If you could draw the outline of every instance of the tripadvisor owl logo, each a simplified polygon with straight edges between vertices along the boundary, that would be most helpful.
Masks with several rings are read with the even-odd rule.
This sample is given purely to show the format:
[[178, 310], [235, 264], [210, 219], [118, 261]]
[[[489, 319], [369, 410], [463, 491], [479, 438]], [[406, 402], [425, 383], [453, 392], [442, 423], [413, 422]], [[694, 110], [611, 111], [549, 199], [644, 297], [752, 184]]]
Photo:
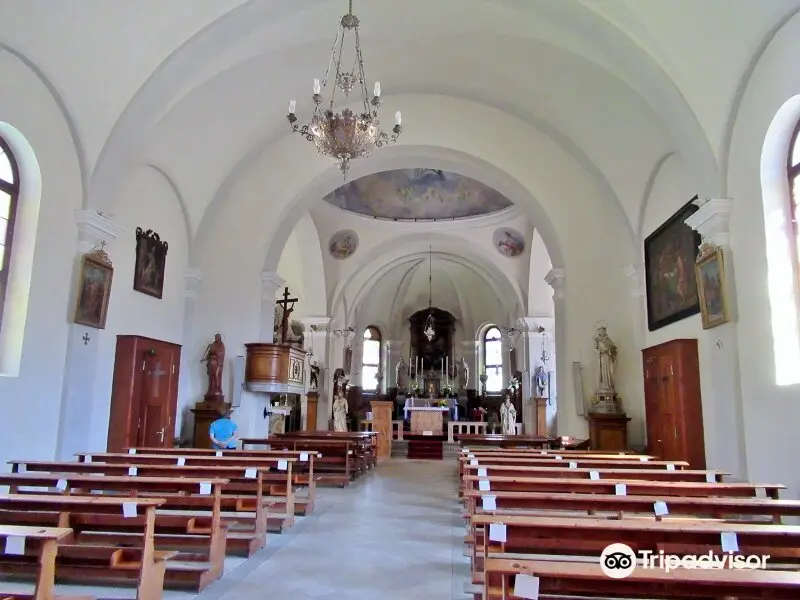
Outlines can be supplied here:
[[636, 554], [627, 544], [615, 543], [606, 547], [603, 551], [600, 558], [600, 563], [601, 569], [606, 576], [616, 579], [622, 579], [627, 577], [632, 574], [636, 566]]

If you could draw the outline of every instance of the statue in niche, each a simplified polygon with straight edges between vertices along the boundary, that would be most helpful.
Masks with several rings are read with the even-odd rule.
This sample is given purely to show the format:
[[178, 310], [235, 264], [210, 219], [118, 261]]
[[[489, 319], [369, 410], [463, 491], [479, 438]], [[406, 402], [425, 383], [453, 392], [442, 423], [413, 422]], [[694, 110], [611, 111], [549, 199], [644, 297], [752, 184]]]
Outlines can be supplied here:
[[539, 398], [543, 398], [547, 390], [548, 378], [543, 366], [540, 365], [536, 367], [533, 377], [535, 393], [535, 397]]
[[220, 333], [216, 333], [212, 342], [208, 344], [201, 361], [206, 363], [206, 370], [208, 378], [208, 389], [206, 394], [206, 398], [222, 398], [222, 376], [224, 365], [226, 349]]
[[469, 382], [469, 366], [466, 358], [462, 357], [462, 362], [463, 384], [464, 389], [468, 388]]
[[309, 389], [314, 390], [318, 389], [319, 381], [320, 367], [317, 361], [313, 361], [310, 366]]
[[500, 410], [502, 434], [505, 435], [516, 435], [516, 422], [517, 412], [512, 402], [509, 394], [507, 393]]
[[348, 403], [343, 393], [337, 390], [333, 405], [333, 421], [334, 431], [339, 432], [345, 432], [348, 430], [347, 423]]
[[599, 326], [594, 339], [594, 348], [598, 357], [599, 367], [598, 378], [598, 392], [613, 393], [615, 390], [613, 380], [614, 371], [617, 355], [617, 347], [608, 335], [606, 326]]

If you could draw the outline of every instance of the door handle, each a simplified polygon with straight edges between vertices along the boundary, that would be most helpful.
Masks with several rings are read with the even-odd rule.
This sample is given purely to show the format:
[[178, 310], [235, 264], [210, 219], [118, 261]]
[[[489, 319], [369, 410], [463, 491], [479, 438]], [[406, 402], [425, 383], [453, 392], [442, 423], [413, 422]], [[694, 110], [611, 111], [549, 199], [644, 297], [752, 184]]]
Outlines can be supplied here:
[[164, 440], [165, 428], [162, 428], [160, 431], [156, 432], [160, 437], [160, 442], [163, 442]]

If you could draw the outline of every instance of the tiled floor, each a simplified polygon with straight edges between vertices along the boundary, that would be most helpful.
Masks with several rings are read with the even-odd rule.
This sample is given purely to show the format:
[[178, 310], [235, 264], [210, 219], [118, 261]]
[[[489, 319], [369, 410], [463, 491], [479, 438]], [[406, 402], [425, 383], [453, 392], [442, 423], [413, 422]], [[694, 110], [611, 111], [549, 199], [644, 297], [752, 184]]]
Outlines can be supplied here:
[[[249, 560], [227, 559], [225, 576], [198, 595], [165, 590], [164, 600], [374, 600], [466, 600], [463, 590], [468, 576], [468, 564], [463, 555], [465, 530], [457, 497], [455, 461], [421, 461], [393, 458], [347, 488], [320, 488], [315, 514], [297, 520], [296, 525], [285, 534], [270, 535], [267, 547]], [[101, 598], [135, 598], [135, 590], [58, 586], [58, 593], [88, 593]]]

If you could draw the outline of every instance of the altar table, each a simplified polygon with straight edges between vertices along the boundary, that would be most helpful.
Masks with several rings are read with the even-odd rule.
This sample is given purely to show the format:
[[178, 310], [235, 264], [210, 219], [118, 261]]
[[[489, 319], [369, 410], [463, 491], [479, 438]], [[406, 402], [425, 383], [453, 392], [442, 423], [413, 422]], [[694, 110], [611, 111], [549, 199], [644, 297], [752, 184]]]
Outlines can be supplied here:
[[411, 407], [407, 409], [411, 414], [410, 425], [410, 431], [411, 435], [427, 435], [439, 436], [443, 435], [443, 413], [448, 411], [449, 407]]

